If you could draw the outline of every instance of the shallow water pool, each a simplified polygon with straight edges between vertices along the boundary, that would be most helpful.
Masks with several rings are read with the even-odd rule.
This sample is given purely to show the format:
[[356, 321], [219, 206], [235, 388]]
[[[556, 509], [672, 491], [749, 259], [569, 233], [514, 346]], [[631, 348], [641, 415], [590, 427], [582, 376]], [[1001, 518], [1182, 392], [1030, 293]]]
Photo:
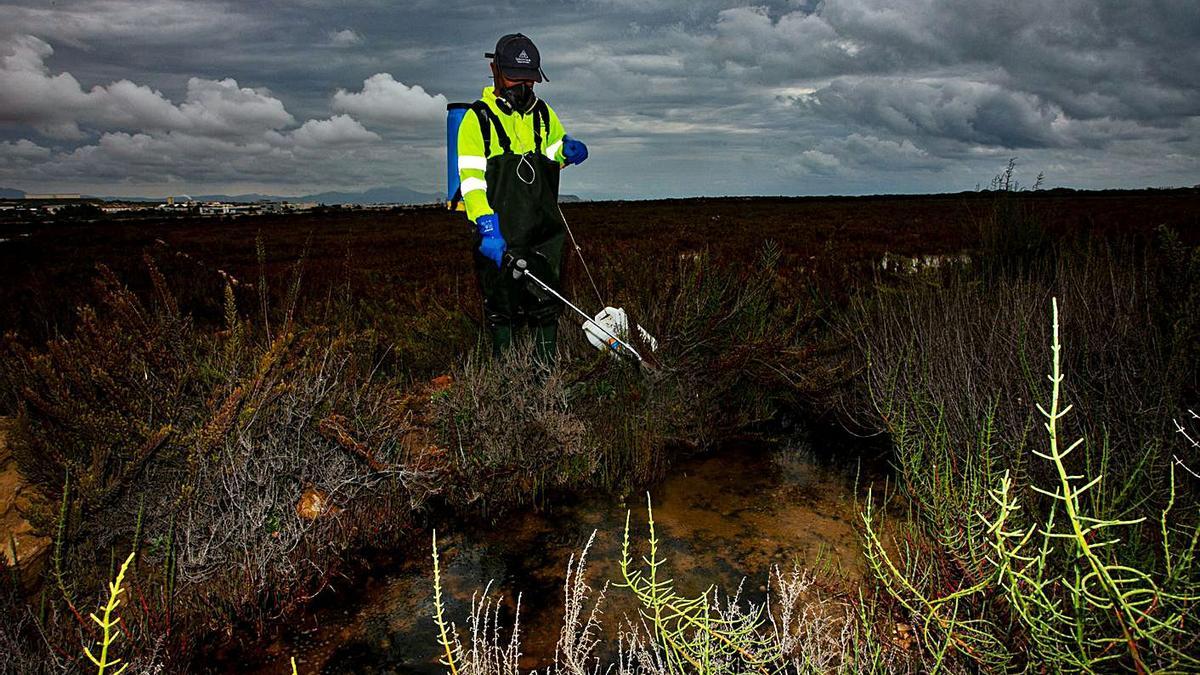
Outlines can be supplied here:
[[[867, 481], [859, 475], [880, 476], [878, 469], [859, 471], [858, 460], [834, 466], [832, 458], [818, 459], [804, 447], [767, 450], [734, 447], [676, 464], [669, 477], [650, 491], [659, 539], [667, 557], [666, 570], [682, 593], [696, 595], [714, 583], [731, 593], [742, 583], [745, 598], [762, 600], [773, 565], [832, 568], [853, 580], [865, 573], [854, 526], [857, 521], [856, 493], [865, 494]], [[522, 668], [540, 668], [552, 662], [563, 615], [563, 579], [569, 556], [580, 551], [595, 531], [595, 540], [589, 555], [587, 579], [594, 590], [620, 579], [618, 563], [626, 512], [631, 512], [631, 540], [645, 548], [646, 510], [644, 496], [626, 503], [616, 497], [595, 497], [502, 518], [495, 526], [439, 533], [447, 616], [464, 631], [472, 595], [488, 586], [507, 597], [506, 623], [511, 623], [517, 593], [521, 593]], [[336, 606], [328, 606], [306, 617], [251, 663], [240, 663], [262, 673], [290, 672], [289, 657], [294, 655], [301, 673], [442, 673], [432, 613], [432, 564], [427, 556], [382, 570]], [[604, 631], [614, 637], [618, 616], [637, 612], [628, 590], [610, 586], [604, 605]]]

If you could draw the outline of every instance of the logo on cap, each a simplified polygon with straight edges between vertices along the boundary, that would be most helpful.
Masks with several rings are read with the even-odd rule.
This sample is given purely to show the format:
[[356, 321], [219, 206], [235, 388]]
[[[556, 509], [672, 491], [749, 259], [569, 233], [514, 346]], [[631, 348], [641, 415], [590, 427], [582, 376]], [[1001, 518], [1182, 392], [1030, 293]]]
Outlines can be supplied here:
[[526, 51], [522, 50], [520, 54], [515, 58], [515, 61], [520, 64], [527, 65], [531, 63], [531, 60]]

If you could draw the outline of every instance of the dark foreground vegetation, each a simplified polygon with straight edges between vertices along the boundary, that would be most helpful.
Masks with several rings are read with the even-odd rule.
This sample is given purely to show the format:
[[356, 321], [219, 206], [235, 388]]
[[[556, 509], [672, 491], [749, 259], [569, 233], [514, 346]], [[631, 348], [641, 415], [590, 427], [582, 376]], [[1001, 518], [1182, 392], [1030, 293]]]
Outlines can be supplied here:
[[[43, 558], [5, 572], [0, 642], [12, 672], [97, 670], [81, 648], [103, 639], [108, 586], [126, 559], [118, 638], [109, 648], [135, 671], [197, 667], [220, 645], [252, 641], [298, 612], [334, 579], [353, 575], [374, 550], [426, 551], [431, 517], [484, 519], [583, 490], [633, 493], [665, 473], [678, 455], [706, 451], [731, 434], [770, 428], [779, 420], [818, 417], [891, 439], [898, 492], [864, 502], [863, 542], [874, 580], [813, 611], [806, 572], [781, 570], [769, 609], [707, 596], [681, 599], [639, 560], [635, 534], [623, 580], [655, 619], [629, 630], [619, 672], [808, 672], [886, 670], [1196, 670], [1200, 577], [1196, 565], [1200, 453], [1177, 428], [1197, 405], [1200, 194], [1055, 195], [1007, 191], [948, 197], [838, 200], [701, 200], [573, 205], [567, 209], [607, 300], [625, 307], [662, 342], [653, 375], [639, 373], [589, 348], [566, 318], [556, 367], [542, 369], [523, 348], [501, 361], [486, 359], [462, 216], [430, 211], [204, 222], [52, 224], [0, 246], [6, 308], [2, 406], [18, 419], [11, 445], [35, 499], [26, 516], [53, 541]], [[446, 659], [464, 673], [512, 672], [516, 656], [492, 619], [457, 638], [444, 632]], [[554, 672], [591, 672], [596, 647], [583, 609], [567, 620]], [[592, 595], [578, 567], [565, 581], [579, 608]], [[576, 265], [567, 284], [574, 298], [588, 299], [591, 288]]]

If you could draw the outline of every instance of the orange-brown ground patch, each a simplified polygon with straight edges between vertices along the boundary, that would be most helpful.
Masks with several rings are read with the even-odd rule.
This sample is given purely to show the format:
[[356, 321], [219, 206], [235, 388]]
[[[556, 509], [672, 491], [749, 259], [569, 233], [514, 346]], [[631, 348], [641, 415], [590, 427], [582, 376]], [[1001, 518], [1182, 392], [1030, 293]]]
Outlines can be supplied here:
[[[9, 565], [34, 559], [49, 544], [49, 539], [35, 535], [30, 524], [22, 516], [21, 511], [25, 505], [25, 485], [21, 478], [8, 446], [8, 436], [12, 429], [13, 421], [9, 418], [0, 418], [0, 537], [3, 537], [3, 547], [6, 560]], [[14, 546], [16, 559], [14, 560]]]

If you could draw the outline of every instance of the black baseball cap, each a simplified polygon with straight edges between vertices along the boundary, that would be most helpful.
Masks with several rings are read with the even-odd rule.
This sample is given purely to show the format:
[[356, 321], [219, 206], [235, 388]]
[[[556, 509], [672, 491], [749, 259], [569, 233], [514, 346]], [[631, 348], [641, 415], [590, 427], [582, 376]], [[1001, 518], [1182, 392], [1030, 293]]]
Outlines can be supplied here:
[[494, 52], [485, 53], [485, 57], [493, 60], [497, 67], [503, 74], [511, 79], [531, 79], [536, 82], [549, 81], [540, 67], [540, 54], [531, 39], [520, 33], [505, 35], [498, 40]]

